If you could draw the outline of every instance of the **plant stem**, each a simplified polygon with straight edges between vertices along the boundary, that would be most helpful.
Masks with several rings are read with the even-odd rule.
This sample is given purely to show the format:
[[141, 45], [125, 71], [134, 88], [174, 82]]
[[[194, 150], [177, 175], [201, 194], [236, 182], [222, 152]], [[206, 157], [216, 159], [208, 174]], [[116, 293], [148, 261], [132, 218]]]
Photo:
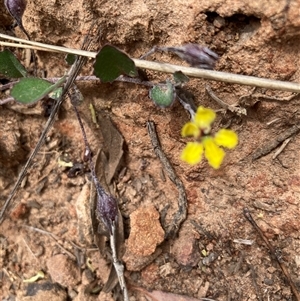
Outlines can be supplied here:
[[[137, 59], [133, 59], [136, 67], [167, 73], [173, 73], [176, 71], [181, 71], [187, 76], [230, 83], [253, 86], [270, 89], [280, 90], [294, 92], [300, 92], [300, 83], [296, 83], [280, 81], [252, 76], [241, 75], [224, 72], [194, 68], [169, 64]], [[46, 51], [58, 52], [65, 53], [70, 53], [88, 57], [95, 58], [98, 52], [92, 52], [81, 50], [73, 49], [45, 44], [26, 40], [9, 36], [8, 35], [0, 34], [0, 38], [7, 39], [23, 43], [24, 44], [9, 43], [0, 41], [0, 45], [24, 48], [28, 45], [34, 45], [28, 48]]]

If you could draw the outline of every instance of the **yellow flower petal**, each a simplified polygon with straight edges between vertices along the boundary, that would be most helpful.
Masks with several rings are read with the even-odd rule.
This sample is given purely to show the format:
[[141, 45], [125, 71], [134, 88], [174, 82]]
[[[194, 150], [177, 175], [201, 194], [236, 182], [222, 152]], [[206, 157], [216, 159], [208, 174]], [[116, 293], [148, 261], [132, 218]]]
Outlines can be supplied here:
[[230, 149], [235, 148], [238, 143], [238, 137], [236, 133], [234, 131], [225, 129], [220, 129], [216, 134], [214, 138], [215, 143], [219, 145], [220, 146], [226, 147]]
[[205, 108], [202, 106], [198, 107], [198, 108], [196, 113], [194, 119], [195, 124], [202, 129], [206, 129], [209, 128], [210, 130], [211, 123], [215, 120], [216, 116], [216, 114], [213, 110], [206, 108]]
[[203, 139], [204, 151], [205, 156], [209, 163], [213, 168], [218, 169], [220, 166], [224, 158], [225, 154], [224, 150], [219, 147], [214, 141], [212, 137], [207, 137]]
[[203, 150], [203, 146], [201, 143], [193, 142], [188, 142], [186, 146], [183, 150], [181, 155], [181, 159], [191, 165], [194, 165], [200, 162], [202, 158]]
[[195, 123], [191, 122], [187, 122], [182, 129], [181, 133], [182, 137], [192, 136], [196, 138], [197, 137], [200, 135], [200, 130]]

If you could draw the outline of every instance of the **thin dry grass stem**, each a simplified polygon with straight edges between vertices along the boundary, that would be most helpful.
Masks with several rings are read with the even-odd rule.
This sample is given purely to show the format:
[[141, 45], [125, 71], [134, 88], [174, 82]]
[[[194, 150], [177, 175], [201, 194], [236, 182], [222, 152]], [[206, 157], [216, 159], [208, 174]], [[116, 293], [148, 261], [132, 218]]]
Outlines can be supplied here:
[[[187, 76], [231, 83], [258, 87], [285, 91], [296, 92], [296, 93], [300, 92], [300, 83], [287, 82], [251, 76], [241, 75], [217, 71], [194, 68], [163, 63], [149, 61], [137, 59], [132, 59], [137, 67], [166, 73], [173, 73], [176, 71], [181, 71]], [[31, 45], [29, 48], [46, 51], [66, 53], [70, 53], [88, 57], [95, 58], [98, 52], [93, 52], [62, 47], [35, 42], [0, 34], [0, 38], [21, 42], [22, 44], [4, 42], [0, 41], [0, 45], [24, 48], [28, 48], [26, 45]]]
[[68, 255], [71, 259], [76, 260], [76, 259], [75, 255], [70, 252], [62, 246], [59, 242], [59, 240], [60, 238], [56, 235], [52, 233], [45, 230], [30, 226], [24, 225], [23, 227], [28, 229], [34, 231], [41, 233], [48, 236], [49, 237], [54, 240], [57, 245]]
[[45, 48], [44, 47], [40, 47], [31, 45], [20, 44], [18, 43], [13, 43], [0, 41], [0, 45], [3, 46], [17, 48], [31, 49], [36, 50], [45, 51]]
[[24, 238], [22, 239], [25, 245], [29, 251], [30, 255], [31, 254], [36, 260], [37, 258], [33, 252]]

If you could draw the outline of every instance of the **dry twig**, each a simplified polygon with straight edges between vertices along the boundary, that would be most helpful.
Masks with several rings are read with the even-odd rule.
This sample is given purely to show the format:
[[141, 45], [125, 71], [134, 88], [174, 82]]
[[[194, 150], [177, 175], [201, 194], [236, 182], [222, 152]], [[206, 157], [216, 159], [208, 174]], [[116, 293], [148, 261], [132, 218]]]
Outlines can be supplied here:
[[[300, 92], [300, 83], [286, 82], [251, 76], [240, 75], [217, 71], [194, 68], [175, 65], [164, 63], [155, 62], [137, 59], [133, 59], [136, 66], [140, 68], [158, 71], [166, 73], [173, 73], [177, 71], [182, 71], [185, 75], [193, 77], [225, 82], [244, 85], [254, 86], [263, 88], [295, 92]], [[43, 51], [47, 51], [56, 52], [77, 54], [77, 55], [94, 58], [96, 57], [97, 53], [83, 50], [72, 49], [63, 47], [50, 45], [26, 40], [9, 36], [4, 34], [0, 34], [0, 38], [23, 43], [21, 44], [4, 42], [0, 41], [0, 45], [14, 47], [35, 49]]]
[[209, 85], [206, 85], [206, 91], [210, 97], [218, 103], [223, 109], [228, 110], [240, 116], [243, 115], [247, 115], [247, 113], [246, 109], [239, 106], [239, 104], [236, 104], [230, 105], [226, 103], [222, 100], [214, 93]]
[[277, 138], [270, 142], [269, 141], [264, 145], [260, 148], [255, 151], [252, 156], [252, 161], [254, 161], [268, 154], [273, 150], [281, 143], [288, 139], [290, 137], [297, 134], [300, 130], [300, 124], [296, 124], [281, 134], [275, 137]]
[[177, 176], [173, 168], [168, 159], [162, 150], [155, 128], [154, 122], [148, 121], [147, 124], [148, 134], [149, 134], [154, 151], [161, 162], [163, 167], [171, 181], [175, 184], [177, 188], [179, 193], [178, 202], [178, 211], [175, 216], [172, 224], [166, 232], [166, 237], [174, 237], [179, 229], [179, 227], [186, 218], [187, 214], [187, 200], [184, 186], [180, 179]]

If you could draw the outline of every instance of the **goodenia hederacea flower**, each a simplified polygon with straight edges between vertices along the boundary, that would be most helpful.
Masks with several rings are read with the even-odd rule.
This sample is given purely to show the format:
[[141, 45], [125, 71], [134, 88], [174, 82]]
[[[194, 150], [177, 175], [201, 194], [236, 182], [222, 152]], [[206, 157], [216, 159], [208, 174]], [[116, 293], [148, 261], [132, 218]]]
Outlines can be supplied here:
[[205, 137], [203, 138], [204, 152], [205, 157], [208, 161], [208, 162], [213, 168], [218, 169], [223, 161], [225, 154], [224, 150], [219, 147], [215, 142], [213, 138], [214, 137]]
[[187, 122], [182, 129], [181, 134], [184, 137], [192, 137], [197, 138], [201, 133], [201, 132], [198, 126], [193, 122]]
[[198, 108], [193, 120], [195, 124], [196, 125], [206, 133], [205, 131], [208, 130], [209, 133], [211, 126], [211, 125], [213, 121], [214, 121], [216, 117], [216, 113], [213, 110], [205, 108], [202, 106], [201, 106]]
[[220, 146], [222, 146], [227, 148], [232, 149], [238, 144], [238, 137], [236, 133], [234, 131], [226, 129], [220, 129], [216, 134], [214, 138], [214, 141]]
[[204, 149], [202, 144], [197, 142], [188, 142], [186, 146], [181, 155], [181, 159], [186, 162], [192, 165], [194, 165], [201, 162], [203, 151]]
[[199, 137], [202, 133], [206, 134], [207, 133], [211, 130], [211, 125], [214, 120], [216, 116], [216, 114], [213, 110], [205, 108], [201, 105], [197, 110], [192, 122], [190, 122], [186, 123], [182, 129], [181, 134], [184, 137], [195, 137], [195, 138]]
[[181, 159], [191, 165], [195, 165], [201, 161], [203, 153], [208, 162], [213, 168], [218, 169], [224, 160], [225, 152], [220, 146], [231, 149], [235, 147], [238, 143], [238, 136], [234, 131], [226, 129], [219, 130], [214, 136], [210, 134], [212, 122], [215, 120], [216, 115], [214, 111], [200, 106], [197, 111], [192, 121], [184, 125], [181, 132], [182, 136], [185, 137], [190, 136], [195, 138], [199, 141], [193, 142], [188, 142], [181, 155]]

